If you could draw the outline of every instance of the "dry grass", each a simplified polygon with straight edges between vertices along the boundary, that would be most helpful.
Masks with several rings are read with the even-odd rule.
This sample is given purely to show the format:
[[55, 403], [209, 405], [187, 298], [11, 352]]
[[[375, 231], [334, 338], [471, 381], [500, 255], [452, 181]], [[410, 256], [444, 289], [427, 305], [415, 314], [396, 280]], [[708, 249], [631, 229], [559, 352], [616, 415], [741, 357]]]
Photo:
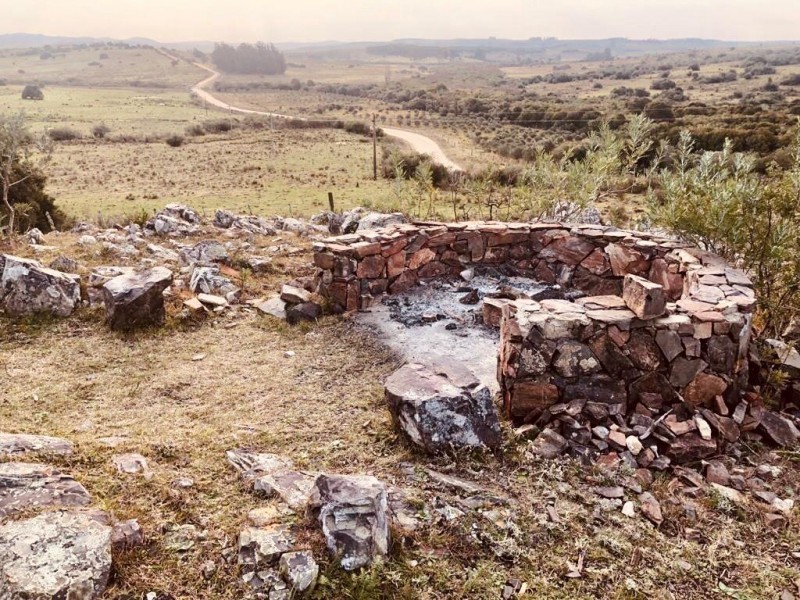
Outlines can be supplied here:
[[[54, 462], [86, 485], [98, 505], [123, 518], [138, 518], [148, 538], [145, 547], [116, 554], [113, 583], [105, 597], [133, 599], [153, 590], [177, 599], [234, 599], [244, 594], [233, 549], [248, 510], [269, 501], [252, 496], [225, 461], [225, 449], [248, 446], [289, 456], [303, 469], [348, 473], [368, 473], [409, 490], [430, 523], [415, 533], [396, 531], [392, 559], [386, 564], [352, 575], [339, 570], [325, 552], [317, 526], [300, 518], [300, 537], [314, 549], [325, 575], [313, 597], [344, 599], [496, 599], [508, 577], [528, 582], [530, 598], [704, 598], [717, 595], [720, 582], [738, 591], [741, 598], [774, 598], [797, 578], [799, 541], [795, 514], [784, 531], [766, 530], [758, 507], [735, 508], [713, 496], [684, 497], [662, 476], [653, 486], [667, 518], [659, 530], [641, 518], [627, 519], [616, 509], [603, 510], [591, 487], [627, 480], [624, 474], [612, 476], [569, 461], [545, 461], [529, 455], [526, 441], [514, 440], [506, 425], [504, 452], [493, 455], [460, 455], [432, 459], [415, 451], [396, 435], [382, 397], [381, 380], [398, 365], [398, 360], [349, 319], [328, 318], [313, 326], [291, 328], [243, 308], [201, 323], [183, 323], [173, 307], [167, 328], [123, 337], [104, 328], [101, 312], [86, 309], [65, 320], [3, 318], [0, 324], [0, 368], [4, 382], [0, 395], [0, 430], [63, 436], [77, 443], [74, 457]], [[451, 471], [495, 488], [511, 499], [509, 505], [486, 506], [449, 523], [434, 511], [444, 504], [459, 506], [458, 495], [429, 481], [421, 467]], [[250, 281], [250, 296], [261, 296], [292, 275], [307, 273], [307, 255], [276, 259], [276, 273]], [[166, 524], [193, 524], [204, 534], [191, 550], [180, 555], [164, 546]], [[115, 473], [111, 455], [127, 451], [145, 454], [155, 474], [152, 479]], [[63, 235], [48, 238], [86, 265], [102, 262], [102, 256], [75, 246], [75, 236]], [[796, 471], [786, 462], [771, 456], [770, 463], [784, 466], [786, 474], [774, 487], [787, 497], [799, 489]], [[581, 578], [565, 579], [569, 562], [576, 563], [581, 552], [585, 558]], [[193, 478], [195, 487], [179, 491], [170, 484], [179, 477]], [[699, 519], [694, 523], [683, 514], [682, 502], [694, 503]], [[216, 564], [216, 574], [208, 580], [200, 574], [206, 561]], [[98, 438], [123, 437], [118, 447], [109, 449]], [[555, 524], [547, 517], [546, 505], [553, 504], [560, 519]], [[252, 240], [258, 248], [275, 242], [274, 237]], [[191, 361], [198, 352], [207, 355], [202, 361]], [[754, 465], [766, 457], [752, 455]]]

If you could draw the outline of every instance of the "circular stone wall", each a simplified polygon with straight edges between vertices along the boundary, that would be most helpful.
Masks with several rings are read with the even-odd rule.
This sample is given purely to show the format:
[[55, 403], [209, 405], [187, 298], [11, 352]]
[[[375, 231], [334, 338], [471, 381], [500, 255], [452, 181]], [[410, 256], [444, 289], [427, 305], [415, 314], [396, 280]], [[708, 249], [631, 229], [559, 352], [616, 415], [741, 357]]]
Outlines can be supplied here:
[[[741, 401], [739, 391], [747, 376], [747, 356], [755, 298], [750, 279], [715, 255], [692, 248], [674, 239], [605, 227], [543, 223], [466, 222], [449, 224], [416, 223], [332, 238], [316, 245], [314, 259], [319, 269], [319, 290], [337, 311], [365, 309], [381, 294], [403, 292], [425, 279], [456, 274], [473, 264], [495, 265], [533, 279], [583, 291], [588, 295], [577, 300], [499, 301], [483, 308], [497, 310], [502, 333], [497, 371], [507, 415], [518, 424], [528, 423], [552, 429], [575, 447], [597, 450], [615, 449], [638, 460], [642, 450], [637, 442], [625, 443], [628, 437], [651, 441], [654, 461], [660, 450], [680, 461], [714, 454], [722, 442], [736, 440], [743, 423], [734, 418]], [[591, 432], [600, 424], [599, 438]], [[709, 424], [716, 435], [708, 436]]]

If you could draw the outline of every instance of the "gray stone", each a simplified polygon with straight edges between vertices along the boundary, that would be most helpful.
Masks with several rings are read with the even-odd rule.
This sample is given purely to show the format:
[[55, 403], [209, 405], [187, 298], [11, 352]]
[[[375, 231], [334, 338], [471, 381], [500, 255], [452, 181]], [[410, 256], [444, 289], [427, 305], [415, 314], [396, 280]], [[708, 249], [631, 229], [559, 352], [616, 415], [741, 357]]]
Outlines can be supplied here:
[[271, 298], [257, 305], [258, 310], [265, 314], [275, 317], [282, 320], [286, 320], [286, 303], [277, 296]]
[[322, 307], [318, 304], [314, 302], [302, 302], [304, 303], [293, 305], [287, 305], [286, 314], [286, 321], [292, 326], [304, 321], [314, 321], [320, 317], [322, 313]]
[[242, 448], [226, 451], [226, 456], [229, 462], [242, 476], [246, 481], [254, 481], [263, 475], [267, 475], [281, 471], [290, 470], [293, 465], [292, 461], [281, 456], [269, 453], [261, 453], [250, 449]]
[[112, 565], [111, 550], [111, 528], [85, 514], [57, 513], [48, 513], [25, 520], [9, 522], [0, 527], [0, 598], [11, 600], [43, 600], [47, 599], [90, 600], [101, 597], [107, 585]]
[[207, 265], [214, 263], [227, 263], [229, 260], [229, 256], [225, 246], [218, 242], [213, 240], [204, 240], [199, 242], [190, 248], [180, 251], [180, 259], [184, 264], [191, 265], [199, 263]]
[[788, 419], [779, 414], [771, 411], [765, 410], [762, 416], [760, 427], [772, 441], [782, 447], [792, 448], [796, 446], [800, 440], [800, 433], [794, 424]]
[[157, 267], [137, 274], [122, 275], [107, 282], [103, 287], [103, 297], [105, 305], [107, 323], [115, 330], [129, 331], [137, 328], [164, 324], [165, 310], [163, 292], [172, 282], [172, 272], [164, 267]]
[[53, 270], [68, 273], [77, 273], [79, 269], [79, 265], [77, 261], [64, 255], [60, 255], [49, 263], [48, 267]]
[[281, 574], [290, 583], [292, 590], [298, 593], [302, 593], [312, 590], [315, 584], [319, 573], [319, 567], [310, 551], [286, 552], [280, 559], [279, 565]]
[[306, 509], [317, 475], [315, 474], [281, 469], [258, 477], [254, 482], [254, 490], [263, 492], [268, 496], [278, 495], [288, 506], [299, 511]]
[[153, 476], [146, 459], [142, 455], [135, 453], [127, 453], [129, 454], [114, 455], [111, 459], [119, 473], [128, 474], [141, 474], [148, 479]]
[[144, 536], [141, 528], [137, 520], [131, 519], [132, 520], [122, 521], [114, 524], [112, 530], [112, 547], [118, 551], [126, 550], [143, 545], [144, 541]]
[[277, 564], [282, 554], [291, 550], [294, 542], [289, 526], [277, 524], [263, 527], [245, 527], [240, 533], [238, 543], [238, 564], [243, 566], [247, 570], [258, 570], [264, 567]]
[[42, 266], [38, 261], [0, 254], [0, 305], [8, 314], [15, 315], [46, 313], [63, 317], [70, 315], [80, 302], [80, 276], [65, 274]]
[[655, 338], [659, 347], [666, 358], [670, 362], [683, 352], [683, 346], [680, 335], [677, 332], [668, 330], [660, 330], [656, 332]]
[[342, 567], [346, 570], [352, 570], [369, 565], [387, 555], [389, 550], [389, 533], [387, 512], [388, 506], [387, 492], [382, 482], [371, 476], [348, 476], [320, 475], [317, 479], [311, 496], [310, 511], [319, 518], [329, 551], [340, 557]]
[[84, 487], [71, 477], [58, 471], [53, 467], [41, 464], [9, 462], [0, 464], [0, 517], [12, 515], [26, 510], [44, 507], [85, 506], [91, 502], [91, 497]]
[[565, 452], [568, 446], [567, 440], [557, 432], [551, 429], [544, 429], [533, 441], [531, 447], [531, 451], [537, 455], [547, 459], [553, 459]]
[[221, 275], [220, 270], [218, 266], [204, 266], [196, 263], [192, 270], [189, 283], [189, 289], [195, 293], [200, 293], [225, 295], [232, 293], [238, 297], [241, 291], [230, 279]]
[[442, 360], [439, 364], [430, 367], [412, 363], [402, 367], [388, 378], [385, 387], [385, 396], [396, 425], [416, 444], [431, 452], [445, 451], [452, 448], [483, 447], [496, 448], [501, 441], [500, 426], [490, 391], [474, 375], [461, 365], [449, 360]]
[[553, 366], [558, 373], [564, 377], [575, 377], [585, 375], [590, 375], [596, 373], [600, 370], [601, 366], [599, 361], [588, 346], [574, 340], [560, 340], [557, 346], [557, 352], [553, 362]]
[[311, 297], [310, 293], [303, 289], [292, 285], [284, 284], [281, 289], [280, 299], [289, 304], [299, 304], [310, 301]]
[[699, 359], [689, 360], [680, 356], [672, 363], [669, 380], [671, 385], [677, 388], [682, 389], [686, 387], [700, 372], [704, 370], [707, 365], [703, 360]]
[[72, 443], [61, 438], [26, 434], [13, 434], [0, 432], [0, 457], [4, 457], [30, 453], [50, 455], [68, 456], [72, 454], [73, 448]]

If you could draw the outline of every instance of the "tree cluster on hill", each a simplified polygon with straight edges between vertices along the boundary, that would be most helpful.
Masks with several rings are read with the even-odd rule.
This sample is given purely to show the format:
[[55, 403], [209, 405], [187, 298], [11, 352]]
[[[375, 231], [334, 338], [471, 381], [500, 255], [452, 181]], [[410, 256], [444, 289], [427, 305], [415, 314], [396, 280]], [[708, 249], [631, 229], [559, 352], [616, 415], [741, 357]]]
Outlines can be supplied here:
[[283, 74], [286, 70], [285, 56], [273, 45], [260, 42], [256, 44], [243, 43], [236, 47], [223, 43], [216, 44], [211, 56], [213, 63], [221, 70], [228, 73], [255, 74], [264, 74], [268, 75]]

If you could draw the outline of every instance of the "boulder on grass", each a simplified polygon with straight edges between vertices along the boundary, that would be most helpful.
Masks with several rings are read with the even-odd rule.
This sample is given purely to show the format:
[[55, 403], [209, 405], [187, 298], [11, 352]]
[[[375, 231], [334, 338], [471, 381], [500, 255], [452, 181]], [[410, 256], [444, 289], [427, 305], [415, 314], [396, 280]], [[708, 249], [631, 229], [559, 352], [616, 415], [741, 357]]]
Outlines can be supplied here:
[[387, 491], [383, 483], [371, 476], [354, 476], [320, 475], [315, 482], [309, 505], [310, 512], [319, 519], [330, 551], [340, 558], [341, 566], [348, 571], [369, 565], [387, 555], [389, 550], [388, 505]]
[[171, 271], [164, 267], [157, 267], [143, 272], [119, 276], [107, 282], [103, 287], [103, 295], [106, 312], [106, 320], [112, 329], [126, 331], [154, 325], [163, 325], [165, 314], [163, 292], [172, 282], [173, 277]]
[[438, 365], [431, 367], [413, 363], [405, 365], [388, 378], [385, 387], [385, 396], [396, 425], [416, 444], [431, 452], [438, 452], [454, 448], [476, 448], [481, 447], [496, 448], [501, 442], [500, 426], [489, 389], [480, 383], [474, 375], [461, 365], [449, 360], [442, 360]]
[[0, 305], [8, 313], [14, 315], [45, 313], [63, 317], [70, 316], [80, 301], [80, 276], [68, 274], [44, 267], [38, 261], [20, 258], [10, 255], [0, 255]]
[[107, 585], [112, 565], [111, 548], [111, 528], [93, 519], [90, 515], [56, 512], [18, 521], [11, 521], [0, 527], [0, 597], [10, 599], [60, 599], [91, 600], [101, 596]]
[[6, 462], [0, 464], [0, 518], [10, 516], [27, 510], [45, 507], [58, 507], [87, 506], [91, 501], [91, 497], [85, 488], [70, 476], [60, 472], [50, 466], [34, 463]]

